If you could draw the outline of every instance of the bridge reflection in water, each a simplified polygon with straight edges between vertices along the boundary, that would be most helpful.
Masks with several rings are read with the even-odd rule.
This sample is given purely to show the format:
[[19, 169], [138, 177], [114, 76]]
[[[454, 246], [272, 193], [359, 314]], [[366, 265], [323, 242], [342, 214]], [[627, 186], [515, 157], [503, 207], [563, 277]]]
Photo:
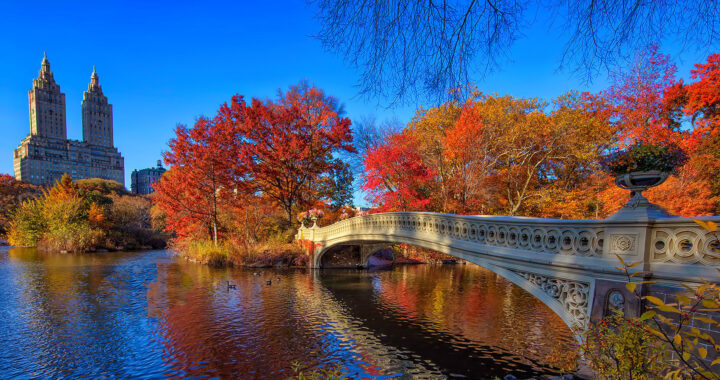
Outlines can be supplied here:
[[[290, 374], [290, 362], [299, 361], [311, 368], [337, 363], [347, 368], [354, 377], [403, 375], [421, 378], [440, 378], [456, 374], [479, 379], [514, 373], [522, 378], [551, 372], [542, 365], [551, 345], [572, 340], [572, 335], [561, 320], [533, 296], [488, 271], [471, 265], [401, 267], [385, 272], [350, 271], [266, 270], [256, 277], [252, 271], [212, 268], [180, 260], [163, 251], [85, 255], [42, 255], [33, 250], [14, 249], [0, 254], [0, 346], [0, 378], [27, 377], [28, 372], [40, 377], [156, 377], [284, 378]], [[237, 285], [237, 290], [227, 290], [227, 280]]]
[[[642, 287], [642, 292], [669, 294], [681, 289], [680, 283], [700, 283], [700, 278], [715, 279], [720, 260], [712, 249], [719, 244], [716, 236], [706, 231], [690, 218], [671, 217], [658, 211], [657, 206], [647, 204], [641, 207], [628, 206], [609, 218], [600, 220], [566, 220], [519, 217], [469, 216], [422, 212], [405, 212], [383, 213], [355, 217], [324, 227], [300, 228], [296, 237], [309, 250], [311, 268], [322, 267], [323, 256], [334, 250], [355, 248], [359, 252], [357, 265], [365, 265], [374, 250], [388, 244], [404, 243], [439, 251], [479, 265], [498, 274], [528, 291], [552, 309], [573, 330], [580, 332], [592, 318], [599, 318], [610, 313], [610, 299], [614, 300], [613, 308], [622, 308], [629, 315], [638, 314], [641, 306], [625, 288], [625, 275], [615, 268], [619, 265], [618, 256], [629, 262], [643, 262], [637, 269], [646, 272], [657, 284]], [[700, 219], [720, 221], [720, 217], [704, 217]]]

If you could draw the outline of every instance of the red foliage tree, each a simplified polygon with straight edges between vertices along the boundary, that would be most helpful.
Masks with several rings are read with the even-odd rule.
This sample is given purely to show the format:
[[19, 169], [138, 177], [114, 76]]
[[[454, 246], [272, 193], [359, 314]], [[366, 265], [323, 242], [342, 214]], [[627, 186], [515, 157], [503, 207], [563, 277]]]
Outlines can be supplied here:
[[221, 205], [233, 201], [239, 189], [243, 189], [242, 174], [238, 174], [235, 166], [231, 164], [239, 154], [232, 125], [217, 117], [212, 120], [201, 116], [191, 129], [181, 125], [176, 128], [176, 137], [169, 142], [170, 150], [163, 154], [165, 162], [172, 167], [155, 186], [156, 193], [155, 201], [167, 216], [166, 222], [168, 229], [174, 231], [182, 238], [204, 231], [216, 245], [218, 238], [218, 216]]
[[180, 125], [176, 131], [176, 137], [169, 142], [170, 150], [164, 154], [165, 162], [172, 167], [156, 185], [156, 202], [165, 213], [167, 229], [176, 232], [180, 238], [207, 236], [217, 243], [219, 231], [234, 234], [251, 243], [258, 239], [257, 225], [266, 221], [266, 216], [274, 213], [271, 209], [280, 206], [289, 224], [298, 205], [311, 204], [321, 198], [330, 196], [327, 183], [335, 172], [346, 166], [337, 156], [341, 152], [354, 152], [349, 119], [342, 116], [343, 110], [336, 99], [328, 96], [321, 90], [305, 82], [279, 94], [277, 101], [253, 99], [249, 105], [241, 95], [233, 96], [229, 104], [223, 104], [213, 119], [201, 117], [191, 129]]
[[620, 144], [629, 145], [637, 142], [648, 143], [677, 143], [683, 133], [679, 131], [680, 122], [672, 118], [672, 106], [664, 96], [666, 91], [679, 83], [675, 78], [677, 69], [668, 56], [660, 53], [657, 46], [649, 46], [638, 58], [631, 70], [617, 74], [614, 80], [614, 84], [603, 94], [608, 100], [614, 111], [616, 121], [620, 128], [621, 135]]
[[379, 211], [412, 211], [425, 210], [431, 202], [426, 186], [433, 177], [434, 173], [424, 163], [417, 149], [417, 143], [411, 133], [403, 132], [390, 137], [388, 142], [366, 153], [363, 161], [365, 166], [363, 190], [370, 191], [369, 199], [373, 205], [377, 206]]
[[686, 86], [687, 96], [687, 103], [685, 109], [685, 113], [693, 119], [699, 126], [707, 129], [712, 128], [716, 128], [720, 126], [720, 54], [714, 54], [709, 56], [706, 64], [696, 64], [695, 69], [691, 71], [691, 78], [698, 81]]
[[342, 152], [354, 152], [349, 119], [342, 116], [343, 110], [336, 99], [325, 94], [321, 89], [303, 82], [279, 94], [277, 101], [253, 99], [250, 107], [234, 98], [232, 104], [221, 109], [220, 114], [224, 122], [234, 124], [237, 137], [241, 142], [237, 164], [238, 170], [247, 173], [247, 182], [280, 205], [286, 214], [288, 223], [292, 222], [293, 213], [298, 205], [311, 203], [330, 194], [321, 194], [321, 183], [328, 180], [333, 171], [342, 170], [344, 163], [335, 157]]

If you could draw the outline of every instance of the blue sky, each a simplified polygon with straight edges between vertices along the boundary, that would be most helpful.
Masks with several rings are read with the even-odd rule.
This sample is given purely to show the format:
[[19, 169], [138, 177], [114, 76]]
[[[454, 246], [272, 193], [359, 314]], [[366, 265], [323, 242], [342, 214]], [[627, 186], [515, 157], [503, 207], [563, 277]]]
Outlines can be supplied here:
[[[66, 95], [68, 138], [81, 139], [81, 101], [95, 64], [105, 94], [114, 107], [114, 142], [125, 158], [126, 186], [133, 169], [152, 166], [160, 156], [178, 123], [192, 124], [197, 116], [214, 114], [219, 105], [236, 93], [251, 97], [273, 97], [278, 89], [308, 79], [342, 101], [350, 119], [371, 115], [381, 120], [395, 118], [402, 122], [410, 121], [416, 107], [433, 104], [416, 104], [390, 109], [379, 106], [377, 100], [357, 98], [355, 85], [360, 72], [345, 64], [341, 58], [325, 52], [312, 35], [320, 29], [306, 1], [248, 2], [120, 2], [109, 1], [77, 2], [8, 1], [0, 1], [0, 126], [4, 134], [0, 142], [0, 173], [12, 173], [12, 151], [29, 132], [27, 93], [40, 68], [43, 52], [47, 52], [55, 78]], [[598, 77], [589, 86], [569, 73], [557, 70], [566, 37], [559, 28], [549, 29], [539, 16], [536, 21], [515, 44], [501, 68], [476, 84], [484, 92], [527, 97], [553, 98], [572, 89], [583, 91], [599, 91], [607, 86], [606, 78]], [[676, 55], [680, 77], [687, 77], [692, 64], [703, 61], [710, 52]]]

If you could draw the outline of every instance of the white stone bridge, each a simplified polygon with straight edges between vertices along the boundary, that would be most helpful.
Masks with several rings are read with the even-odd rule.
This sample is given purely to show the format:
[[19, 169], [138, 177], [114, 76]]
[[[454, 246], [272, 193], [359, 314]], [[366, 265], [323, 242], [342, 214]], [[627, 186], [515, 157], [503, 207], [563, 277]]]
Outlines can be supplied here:
[[[644, 262], [634, 269], [647, 271], [657, 283], [641, 290], [646, 294], [673, 294], [681, 283], [696, 283], [702, 278], [716, 280], [720, 260], [711, 254], [718, 243], [717, 236], [707, 232], [689, 218], [660, 216], [651, 210], [624, 209], [606, 220], [568, 220], [518, 217], [468, 216], [422, 212], [406, 212], [384, 213], [355, 217], [324, 227], [300, 228], [297, 238], [308, 250], [313, 268], [323, 267], [323, 257], [329, 252], [355, 250], [357, 265], [365, 265], [373, 252], [390, 244], [404, 243], [445, 253], [488, 269], [530, 292], [558, 314], [571, 329], [583, 328], [591, 318], [601, 318], [611, 307], [622, 308], [629, 314], [637, 313], [641, 307], [625, 288], [625, 276], [616, 268], [620, 265], [616, 253], [629, 262]], [[720, 221], [720, 217], [702, 217], [696, 219]]]

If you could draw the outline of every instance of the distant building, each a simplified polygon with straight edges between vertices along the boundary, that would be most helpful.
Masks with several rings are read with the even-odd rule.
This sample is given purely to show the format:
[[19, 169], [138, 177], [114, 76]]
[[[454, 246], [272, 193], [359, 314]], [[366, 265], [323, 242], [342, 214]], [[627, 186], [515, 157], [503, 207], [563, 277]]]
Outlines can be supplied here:
[[131, 192], [135, 194], [150, 194], [154, 192], [152, 185], [159, 180], [166, 169], [162, 167], [162, 163], [160, 159], [157, 162], [157, 166], [153, 168], [149, 168], [138, 170], [134, 170], [131, 174]]
[[46, 55], [42, 62], [38, 78], [33, 80], [33, 88], [29, 92], [29, 104], [31, 133], [24, 139], [14, 151], [14, 170], [16, 179], [38, 185], [53, 184], [66, 173], [76, 179], [85, 178], [100, 178], [115, 181], [124, 185], [124, 159], [118, 150], [113, 145], [113, 125], [112, 106], [102, 92], [98, 76], [94, 68], [88, 90], [83, 93], [82, 107], [83, 141], [71, 140], [67, 139], [65, 98], [54, 78]]

